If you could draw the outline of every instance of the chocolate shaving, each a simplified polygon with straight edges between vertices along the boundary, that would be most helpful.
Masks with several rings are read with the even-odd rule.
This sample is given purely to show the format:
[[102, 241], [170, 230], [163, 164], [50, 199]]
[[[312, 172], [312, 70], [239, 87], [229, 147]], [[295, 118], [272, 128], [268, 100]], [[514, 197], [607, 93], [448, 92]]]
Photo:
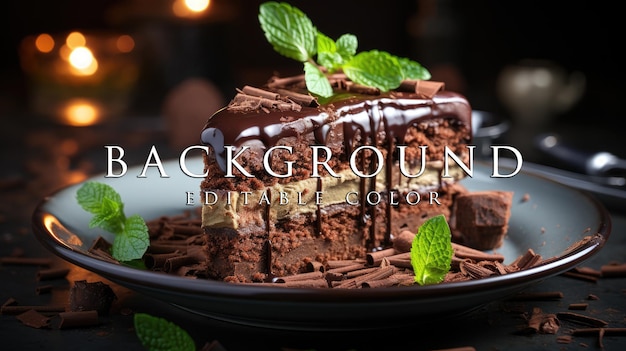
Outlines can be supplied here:
[[482, 251], [474, 249], [464, 245], [456, 243], [452, 243], [452, 247], [454, 251], [454, 255], [459, 258], [466, 258], [471, 259], [476, 261], [480, 261], [484, 260], [493, 261], [504, 262], [504, 256], [500, 254], [492, 254], [486, 253]]
[[110, 253], [112, 244], [107, 241], [102, 237], [100, 235], [92, 244], [92, 245], [88, 250], [88, 252], [101, 259], [111, 263], [120, 264], [120, 262], [114, 258], [112, 256]]
[[41, 313], [50, 314], [54, 314], [65, 311], [65, 306], [61, 305], [44, 305], [40, 306], [26, 305], [3, 305], [0, 310], [0, 314], [7, 315], [15, 315], [23, 313], [29, 310], [33, 310]]
[[315, 271], [311, 272], [298, 274], [276, 278], [273, 279], [273, 282], [278, 283], [282, 283], [301, 280], [312, 280], [323, 279], [323, 273], [319, 271]]
[[279, 77], [272, 77], [268, 83], [266, 84], [270, 88], [284, 88], [288, 86], [297, 85], [297, 84], [304, 85], [305, 82], [305, 78], [303, 74], [302, 75], [298, 75], [294, 76], [281, 78]]
[[281, 89], [276, 90], [284, 97], [295, 102], [304, 107], [315, 107], [320, 106], [316, 98], [310, 95], [306, 94], [297, 93], [290, 90]]
[[563, 276], [577, 279], [592, 282], [597, 282], [598, 278], [594, 276], [579, 273], [571, 271], [568, 271], [561, 274]]
[[43, 258], [19, 257], [9, 256], [4, 257], [0, 257], [0, 264], [5, 265], [21, 265], [42, 266], [49, 266], [53, 263], [51, 259]]
[[84, 327], [94, 326], [99, 324], [98, 312], [94, 310], [87, 311], [63, 312], [59, 314], [61, 321], [59, 325], [59, 329], [77, 328]]
[[396, 250], [393, 248], [389, 248], [391, 249], [386, 249], [372, 252], [367, 254], [366, 257], [366, 261], [368, 265], [376, 265], [380, 264], [380, 263], [384, 257], [388, 257], [397, 254]]
[[531, 315], [528, 321], [527, 331], [531, 331], [536, 333], [547, 334], [556, 334], [560, 326], [560, 324], [557, 318], [554, 314], [544, 314], [540, 308], [534, 307], [532, 311]]
[[444, 90], [446, 84], [442, 82], [423, 80], [404, 80], [401, 84], [398, 90], [410, 92], [415, 93], [422, 97], [431, 99], [435, 96], [437, 92]]
[[568, 320], [595, 327], [603, 327], [609, 324], [606, 321], [588, 316], [576, 313], [570, 312], [557, 312], [557, 317], [564, 320]]
[[603, 265], [600, 270], [602, 275], [602, 277], [626, 277], [626, 264], [609, 264], [607, 265]]
[[27, 311], [16, 316], [17, 319], [25, 325], [37, 329], [46, 328], [50, 327], [50, 317], [44, 315], [32, 309]]
[[272, 92], [258, 88], [250, 86], [244, 86], [241, 91], [242, 93], [247, 95], [259, 97], [271, 100], [278, 100], [280, 96], [278, 93]]
[[36, 287], [36, 294], [38, 295], [50, 293], [52, 291], [53, 287], [52, 285], [43, 285]]
[[615, 335], [626, 336], [626, 328], [620, 327], [614, 328], [580, 328], [571, 330], [572, 335], [588, 335], [597, 334], [603, 331], [605, 335]]
[[571, 303], [573, 304], [569, 304], [568, 309], [573, 310], [586, 310], [588, 306], [588, 304], [586, 303]]
[[67, 274], [71, 271], [67, 268], [52, 268], [50, 269], [40, 270], [37, 274], [37, 278], [39, 281], [48, 280], [52, 280], [56, 279], [65, 278]]
[[274, 100], [262, 97], [246, 94], [242, 92], [237, 94], [229, 104], [226, 109], [237, 111], [251, 111], [260, 109], [266, 111], [266, 112], [272, 109], [277, 109], [281, 111], [300, 111], [302, 106], [292, 101]]

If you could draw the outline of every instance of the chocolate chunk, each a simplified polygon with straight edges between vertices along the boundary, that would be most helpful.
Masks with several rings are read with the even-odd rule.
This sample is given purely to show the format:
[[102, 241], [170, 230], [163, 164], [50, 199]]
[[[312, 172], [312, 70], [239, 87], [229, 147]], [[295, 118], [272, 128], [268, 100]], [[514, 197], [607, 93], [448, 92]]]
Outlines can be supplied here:
[[69, 301], [70, 299], [70, 310], [75, 312], [78, 311], [83, 311], [96, 310], [99, 315], [107, 315], [110, 309], [112, 303], [117, 297], [110, 287], [102, 282], [97, 282], [89, 283], [84, 280], [79, 281], [75, 281], [73, 286], [70, 290]]

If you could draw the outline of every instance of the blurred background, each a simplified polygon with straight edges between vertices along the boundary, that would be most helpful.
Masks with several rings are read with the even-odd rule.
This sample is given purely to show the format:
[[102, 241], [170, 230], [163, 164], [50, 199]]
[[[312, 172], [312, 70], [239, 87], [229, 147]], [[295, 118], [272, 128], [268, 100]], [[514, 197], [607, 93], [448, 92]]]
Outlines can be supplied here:
[[[232, 97], [236, 89], [246, 84], [261, 85], [275, 72], [284, 75], [301, 73], [301, 65], [275, 53], [264, 37], [257, 20], [258, 6], [262, 1], [226, 0], [92, 0], [24, 1], [8, 0], [1, 13], [0, 98], [0, 117], [3, 123], [46, 122], [79, 126], [147, 117], [170, 128], [172, 143], [178, 147], [195, 142], [197, 133], [203, 121]], [[624, 71], [621, 50], [623, 23], [613, 2], [581, 1], [555, 2], [536, 1], [512, 2], [494, 1], [410, 0], [364, 1], [292, 0], [292, 4], [303, 10], [320, 30], [334, 38], [348, 31], [358, 36], [360, 50], [378, 49], [414, 59], [427, 67], [435, 80], [445, 81], [447, 89], [464, 93], [476, 110], [486, 111], [512, 123], [517, 143], [528, 142], [527, 133], [558, 129], [603, 129], [602, 136], [594, 147], [601, 148], [615, 142], [616, 129], [609, 125], [625, 117], [621, 107]], [[69, 33], [74, 33], [75, 44], [70, 44]], [[76, 47], [89, 49], [80, 54]]]

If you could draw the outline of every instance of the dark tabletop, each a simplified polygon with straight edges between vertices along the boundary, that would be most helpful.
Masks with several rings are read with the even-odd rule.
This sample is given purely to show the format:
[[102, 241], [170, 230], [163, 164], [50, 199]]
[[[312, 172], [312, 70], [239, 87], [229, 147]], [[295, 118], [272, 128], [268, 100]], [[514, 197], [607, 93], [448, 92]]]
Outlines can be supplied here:
[[[56, 257], [39, 243], [31, 230], [31, 216], [36, 205], [45, 196], [67, 185], [104, 171], [105, 150], [103, 145], [124, 145], [128, 164], [144, 162], [150, 145], [157, 144], [163, 159], [178, 157], [177, 150], [170, 148], [161, 124], [157, 118], [133, 118], [102, 126], [78, 128], [66, 127], [34, 121], [10, 124], [0, 132], [1, 153], [0, 202], [0, 257], [15, 255], [51, 258], [54, 267], [66, 267], [70, 271], [64, 278], [40, 282], [35, 278], [40, 267], [8, 264], [0, 266], [0, 304], [12, 298], [20, 305], [40, 305], [67, 304], [70, 289], [75, 281], [104, 282], [112, 287], [117, 297], [108, 315], [100, 316], [98, 325], [84, 328], [58, 329], [59, 317], [52, 317], [49, 329], [38, 329], [23, 325], [14, 315], [0, 315], [0, 350], [143, 350], [133, 328], [133, 312], [142, 312], [165, 318], [188, 331], [199, 348], [215, 339], [227, 350], [366, 350], [397, 349], [406, 346], [416, 350], [431, 350], [469, 346], [479, 350], [626, 350], [626, 335], [603, 335], [572, 336], [569, 343], [559, 343], [560, 337], [571, 335], [571, 330], [586, 327], [563, 319], [557, 334], [534, 333], [526, 330], [527, 318], [535, 307], [546, 313], [574, 312], [605, 320], [611, 328], [626, 328], [626, 277], [601, 278], [594, 282], [562, 275], [549, 278], [529, 288], [527, 292], [562, 292], [562, 298], [525, 300], [511, 299], [496, 301], [459, 316], [448, 316], [436, 322], [415, 320], [406, 322], [404, 327], [374, 331], [336, 332], [300, 332], [268, 329], [230, 324], [209, 319], [127, 289]], [[611, 199], [605, 203], [611, 212], [612, 228], [610, 240], [598, 254], [584, 262], [584, 266], [598, 269], [605, 264], [626, 262], [626, 199]], [[587, 310], [572, 311], [567, 308], [573, 303], [587, 303]], [[52, 285], [51, 292], [37, 294], [37, 288], [43, 285]], [[386, 321], [377, 321], [383, 327]]]

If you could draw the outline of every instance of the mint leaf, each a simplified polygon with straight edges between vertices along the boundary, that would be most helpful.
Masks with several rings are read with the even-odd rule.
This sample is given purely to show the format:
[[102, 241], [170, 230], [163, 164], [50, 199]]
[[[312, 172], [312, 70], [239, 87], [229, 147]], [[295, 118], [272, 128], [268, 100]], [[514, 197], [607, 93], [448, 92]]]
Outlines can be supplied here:
[[113, 233], [119, 232], [123, 229], [122, 224], [125, 220], [122, 203], [107, 197], [102, 198], [101, 206], [98, 212], [95, 213], [89, 224], [90, 228], [99, 227]]
[[338, 38], [336, 44], [337, 48], [337, 52], [341, 55], [345, 62], [351, 59], [355, 55], [358, 45], [358, 41], [355, 35], [349, 34], [345, 34]]
[[341, 55], [337, 51], [337, 47], [335, 41], [318, 31], [317, 36], [317, 60], [319, 64], [327, 68], [331, 72], [335, 70], [341, 66], [343, 60]]
[[133, 215], [126, 220], [123, 230], [115, 236], [112, 248], [112, 256], [121, 261], [129, 261], [135, 259], [141, 258], [149, 246], [149, 238], [147, 225], [146, 225], [144, 220], [138, 215]]
[[424, 285], [440, 283], [450, 269], [453, 252], [451, 241], [451, 234], [449, 226], [444, 215], [437, 215], [426, 220], [420, 227], [417, 234], [413, 240], [410, 253], [412, 266], [415, 274], [415, 280], [419, 285]]
[[403, 73], [403, 77], [406, 79], [411, 79], [430, 80], [431, 76], [430, 72], [420, 64], [414, 61], [407, 58], [397, 58], [400, 65]]
[[347, 77], [356, 83], [377, 88], [382, 91], [386, 91], [399, 87], [403, 79], [403, 73], [397, 58], [388, 53], [382, 51], [372, 50], [373, 51], [361, 52], [355, 56], [343, 66], [343, 70]]
[[260, 9], [258, 17], [266, 38], [276, 51], [282, 55], [304, 63], [305, 77], [307, 88], [310, 92], [325, 98], [331, 97], [333, 93], [324, 72], [331, 73], [343, 71], [349, 79], [359, 84], [377, 88], [384, 92], [397, 88], [404, 79], [430, 79], [430, 73], [418, 63], [409, 59], [397, 57], [386, 52], [374, 50], [357, 54], [358, 41], [355, 35], [349, 34], [344, 34], [335, 41], [318, 31], [309, 18], [299, 9], [283, 2], [270, 1], [260, 5]]
[[151, 351], [195, 351], [196, 349], [194, 341], [188, 333], [177, 325], [162, 318], [143, 313], [136, 313], [134, 316], [134, 326], [136, 334], [144, 347]]
[[323, 97], [328, 97], [333, 94], [333, 90], [328, 79], [324, 74], [318, 67], [313, 64], [309, 62], [304, 63], [305, 76], [305, 80], [308, 90], [312, 93], [319, 95]]
[[95, 214], [104, 212], [106, 204], [102, 204], [105, 198], [117, 203], [121, 203], [120, 195], [111, 187], [105, 184], [93, 181], [87, 181], [77, 192], [77, 199], [79, 204], [87, 211]]
[[149, 245], [149, 236], [147, 226], [144, 221], [138, 214], [127, 218], [124, 213], [124, 205], [119, 194], [110, 186], [103, 183], [92, 181], [88, 181], [81, 186], [77, 191], [76, 198], [79, 204], [86, 211], [94, 214], [89, 223], [90, 228], [98, 227], [115, 235], [111, 253], [114, 258], [120, 261], [128, 261], [141, 258]]
[[303, 62], [307, 61], [315, 55], [316, 51], [316, 37], [317, 31], [310, 20], [302, 11], [286, 3], [267, 2], [260, 5], [260, 11], [258, 17], [266, 38], [277, 52], [287, 57]]

